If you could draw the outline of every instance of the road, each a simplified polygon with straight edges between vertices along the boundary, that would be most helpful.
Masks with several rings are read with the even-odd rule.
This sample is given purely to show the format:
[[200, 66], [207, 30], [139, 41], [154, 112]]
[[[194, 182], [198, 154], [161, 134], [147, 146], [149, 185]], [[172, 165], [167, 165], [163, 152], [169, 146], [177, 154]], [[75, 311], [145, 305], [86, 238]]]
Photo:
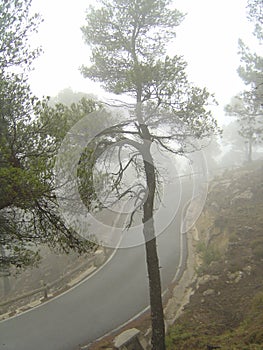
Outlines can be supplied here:
[[[148, 291], [148, 284], [146, 268], [144, 245], [135, 247], [118, 249], [113, 258], [96, 273], [85, 281], [64, 294], [34, 309], [7, 320], [0, 322], [0, 350], [69, 350], [78, 349], [78, 345], [90, 342], [102, 336], [125, 322], [143, 310], [149, 304]], [[186, 201], [185, 197], [176, 215], [170, 224], [158, 238], [158, 251], [160, 260], [162, 284], [164, 290], [174, 278], [180, 259], [180, 232], [179, 228], [182, 208]], [[169, 200], [169, 210], [173, 213], [177, 205], [174, 201], [175, 194], [171, 192]], [[161, 221], [168, 222], [166, 210]]]

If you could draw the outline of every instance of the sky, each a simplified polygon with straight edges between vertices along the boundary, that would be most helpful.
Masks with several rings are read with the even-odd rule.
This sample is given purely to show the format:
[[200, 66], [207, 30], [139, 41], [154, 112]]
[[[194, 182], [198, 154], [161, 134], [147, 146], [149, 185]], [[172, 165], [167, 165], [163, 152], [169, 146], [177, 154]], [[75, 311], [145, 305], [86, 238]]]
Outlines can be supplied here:
[[[208, 88], [209, 92], [214, 93], [220, 105], [214, 111], [219, 122], [225, 121], [223, 108], [235, 94], [243, 90], [244, 86], [236, 71], [239, 65], [238, 46], [238, 39], [242, 38], [248, 46], [256, 47], [256, 41], [252, 35], [253, 27], [246, 18], [246, 0], [174, 0], [174, 4], [177, 9], [187, 14], [182, 24], [178, 27], [176, 40], [169, 49], [176, 54], [183, 55], [188, 64], [187, 71], [189, 78], [195, 85]], [[75, 91], [97, 94], [99, 96], [109, 96], [100, 88], [99, 84], [83, 78], [80, 73], [79, 68], [82, 64], [88, 65], [90, 53], [88, 46], [84, 42], [80, 28], [85, 22], [85, 12], [92, 0], [32, 0], [32, 10], [41, 14], [44, 20], [40, 26], [39, 31], [32, 39], [32, 44], [41, 46], [44, 52], [34, 63], [34, 70], [30, 75], [30, 82], [33, 92], [40, 97], [48, 95], [53, 97], [61, 90], [70, 87]]]

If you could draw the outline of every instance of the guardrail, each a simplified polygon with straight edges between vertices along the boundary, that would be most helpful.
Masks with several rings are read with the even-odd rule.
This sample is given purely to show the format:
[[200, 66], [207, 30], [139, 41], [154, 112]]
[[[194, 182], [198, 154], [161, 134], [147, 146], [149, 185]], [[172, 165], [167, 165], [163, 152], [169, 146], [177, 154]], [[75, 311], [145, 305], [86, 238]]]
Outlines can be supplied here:
[[[92, 256], [87, 261], [76, 268], [65, 274], [58, 279], [50, 283], [45, 283], [43, 280], [43, 286], [34, 290], [28, 292], [16, 297], [7, 300], [0, 303], [0, 315], [8, 312], [8, 311], [12, 312], [14, 310], [8, 310], [10, 305], [14, 305], [16, 309], [25, 306], [32, 301], [29, 299], [34, 296], [40, 298], [42, 297], [42, 301], [46, 300], [53, 296], [61, 291], [69, 289], [73, 284], [69, 284], [75, 276], [77, 281], [77, 274], [83, 272], [83, 278], [78, 280], [77, 283], [86, 278], [89, 274], [93, 272], [95, 268], [103, 264], [108, 258], [112, 252], [105, 249], [101, 249], [101, 251], [94, 252]], [[87, 273], [90, 268], [94, 267], [94, 269], [85, 275], [85, 270]], [[15, 305], [17, 303], [23, 300], [23, 304], [22, 302], [21, 305]], [[52, 293], [51, 297], [48, 293]]]

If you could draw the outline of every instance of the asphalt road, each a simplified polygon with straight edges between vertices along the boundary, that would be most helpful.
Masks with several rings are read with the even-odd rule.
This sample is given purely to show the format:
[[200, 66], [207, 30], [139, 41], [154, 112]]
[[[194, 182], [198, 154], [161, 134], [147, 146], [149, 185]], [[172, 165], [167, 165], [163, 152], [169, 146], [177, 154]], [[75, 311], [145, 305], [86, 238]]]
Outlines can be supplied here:
[[[98, 338], [124, 323], [143, 310], [149, 304], [148, 291], [148, 282], [146, 269], [144, 245], [135, 247], [118, 249], [112, 259], [99, 271], [82, 283], [64, 294], [34, 309], [7, 320], [0, 322], [0, 350], [69, 350], [78, 349], [78, 344], [85, 344]], [[186, 197], [181, 201], [179, 210], [171, 223], [158, 238], [158, 250], [159, 254], [163, 289], [165, 290], [176, 274], [180, 258], [180, 232], [179, 227], [181, 219], [181, 211], [187, 199]], [[175, 193], [170, 193], [168, 201], [169, 205], [158, 220], [155, 226], [161, 225], [161, 221], [168, 225], [170, 220], [169, 212], [174, 213], [178, 203], [174, 203]]]

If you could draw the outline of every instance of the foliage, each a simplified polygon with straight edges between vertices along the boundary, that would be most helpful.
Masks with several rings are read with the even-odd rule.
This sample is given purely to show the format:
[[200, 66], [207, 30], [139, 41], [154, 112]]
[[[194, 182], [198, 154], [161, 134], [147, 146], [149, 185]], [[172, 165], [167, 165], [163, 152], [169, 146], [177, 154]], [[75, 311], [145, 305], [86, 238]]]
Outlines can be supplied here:
[[89, 100], [96, 100], [96, 96], [92, 94], [86, 94], [88, 93], [74, 91], [70, 88], [66, 88], [62, 90], [58, 92], [58, 93], [55, 97], [51, 97], [49, 100], [49, 105], [55, 107], [55, 105], [60, 104], [65, 105], [69, 107], [73, 104], [78, 104], [80, 101], [84, 99]]
[[16, 66], [16, 67], [21, 68], [22, 67], [28, 69], [33, 60], [36, 58], [40, 51], [39, 49], [29, 49], [28, 40], [31, 33], [36, 31], [41, 20], [38, 14], [31, 16], [29, 14], [32, 0], [9, 0], [11, 1], [1, 0], [0, 3], [0, 50], [1, 54], [0, 59], [0, 70], [2, 74], [8, 68]]
[[[255, 53], [251, 53], [249, 49], [242, 40], [239, 40], [239, 53], [241, 57], [241, 61], [242, 65], [238, 68], [238, 72], [243, 81], [247, 84], [250, 84], [252, 87], [256, 98], [262, 101], [263, 97], [263, 58]], [[254, 0], [248, 0], [247, 4], [248, 14], [248, 19], [255, 24], [255, 29], [254, 34], [257, 38], [260, 46], [262, 44], [263, 34], [262, 27], [263, 21], [262, 17], [263, 7], [262, 1]]]
[[227, 105], [225, 109], [226, 113], [237, 118], [237, 122], [239, 125], [239, 135], [244, 139], [248, 146], [246, 152], [248, 161], [251, 161], [252, 157], [252, 149], [257, 143], [261, 143], [263, 139], [263, 124], [261, 119], [263, 110], [261, 102], [252, 91], [246, 91], [241, 93], [233, 98], [231, 104]]
[[[1, 228], [1, 244], [8, 254], [0, 261], [6, 265], [13, 264], [20, 266], [32, 264], [38, 256], [29, 250], [30, 246], [46, 243], [53, 247], [57, 247], [61, 250], [68, 252], [73, 248], [80, 252], [85, 251], [92, 245], [84, 242], [64, 224], [59, 212], [55, 195], [54, 170], [55, 157], [61, 142], [67, 131], [78, 118], [82, 118], [86, 113], [94, 110], [94, 102], [83, 100], [80, 104], [69, 107], [58, 105], [54, 108], [48, 107], [48, 101], [37, 101], [33, 99], [29, 102], [25, 94], [17, 95], [17, 100], [20, 104], [20, 108], [16, 112], [14, 103], [9, 114], [4, 115], [4, 125], [1, 135], [1, 165], [0, 169], [1, 191], [1, 199], [0, 203], [2, 224]], [[21, 104], [30, 107], [27, 118]]]
[[[117, 171], [113, 172], [109, 167], [104, 168], [112, 184], [111, 190], [115, 195], [116, 200], [133, 197], [134, 210], [130, 218], [129, 227], [132, 223], [134, 214], [141, 208], [143, 212], [143, 232], [145, 240], [150, 290], [150, 298], [152, 318], [152, 349], [164, 350], [164, 328], [159, 267], [153, 218], [158, 171], [155, 166], [152, 152], [153, 148], [177, 154], [192, 152], [198, 148], [196, 140], [208, 137], [217, 130], [216, 122], [207, 107], [214, 99], [205, 88], [200, 88], [190, 84], [185, 73], [186, 63], [181, 56], [176, 55], [172, 57], [166, 55], [167, 44], [174, 40], [177, 26], [182, 22], [184, 15], [174, 8], [170, 0], [161, 0], [157, 2], [152, 0], [103, 0], [96, 6], [90, 6], [86, 18], [86, 25], [81, 28], [86, 42], [92, 49], [91, 67], [82, 66], [82, 72], [85, 77], [101, 82], [107, 90], [118, 95], [127, 94], [133, 97], [134, 103], [130, 105], [125, 118], [120, 122], [101, 133], [98, 145], [106, 145], [110, 151], [104, 153], [104, 164], [113, 158], [108, 155], [116, 152]], [[140, 181], [125, 188], [123, 184], [124, 175], [130, 168], [134, 169]]]
[[263, 36], [262, 28], [263, 22], [263, 14], [262, 16], [263, 10], [263, 5], [261, 0], [248, 0], [247, 6], [248, 10], [248, 19], [255, 24], [255, 30], [254, 34], [258, 37], [259, 40], [262, 40]]
[[[168, 7], [169, 0], [161, 0], [157, 5], [151, 0], [139, 1], [133, 0], [128, 3], [124, 1], [103, 1], [104, 6], [99, 9], [90, 6], [87, 18], [87, 24], [82, 29], [86, 43], [92, 47], [92, 60], [94, 64], [91, 68], [84, 67], [82, 69], [85, 76], [94, 78], [103, 83], [107, 89], [118, 94], [125, 92], [136, 92], [139, 82], [142, 86], [142, 90], [146, 90], [149, 80], [149, 74], [157, 74], [157, 70], [152, 70], [152, 61], [157, 58], [165, 52], [165, 45], [175, 34], [175, 28], [182, 20], [182, 14], [175, 10], [171, 11]], [[138, 80], [138, 73], [140, 70], [140, 83]]]
[[237, 121], [232, 121], [232, 122], [223, 127], [223, 143], [225, 147], [228, 151], [224, 155], [221, 160], [221, 164], [224, 168], [224, 166], [228, 167], [232, 165], [240, 165], [244, 163], [244, 162], [247, 158], [247, 149], [245, 141], [241, 136], [239, 133], [239, 125]]
[[[96, 81], [101, 81], [108, 90], [117, 94], [128, 93], [135, 97], [137, 102], [147, 104], [147, 109], [143, 112], [152, 116], [147, 121], [147, 126], [153, 130], [170, 127], [170, 133], [168, 137], [158, 138], [156, 134], [152, 137], [160, 144], [173, 139], [182, 146], [187, 136], [200, 138], [209, 135], [216, 127], [215, 121], [205, 107], [211, 100], [207, 90], [191, 86], [187, 79], [185, 71], [186, 63], [181, 56], [169, 57], [165, 55], [166, 45], [175, 35], [175, 28], [183, 20], [183, 15], [178, 11], [169, 9], [169, 1], [159, 1], [157, 5], [151, 0], [141, 2], [135, 0], [128, 3], [120, 1], [109, 1], [103, 2], [104, 6], [100, 9], [90, 8], [87, 17], [87, 25], [82, 28], [85, 40], [92, 47], [92, 60], [94, 64], [90, 67], [82, 67], [83, 75]], [[133, 126], [136, 120], [132, 112], [129, 125]]]
[[[238, 69], [238, 73], [240, 77], [250, 89], [236, 96], [228, 106], [226, 106], [226, 111], [228, 115], [236, 116], [240, 126], [239, 131], [240, 135], [245, 139], [248, 145], [248, 161], [251, 161], [252, 157], [252, 147], [257, 142], [262, 142], [262, 135], [263, 127], [262, 123], [263, 101], [263, 58], [256, 53], [251, 53], [250, 50], [240, 38], [239, 43], [239, 52], [241, 59], [241, 64]], [[247, 5], [248, 11], [248, 19], [255, 23], [255, 30], [254, 35], [256, 35], [259, 41], [259, 44], [262, 44], [262, 16], [263, 6], [262, 1], [254, 0], [249, 0]]]
[[20, 0], [4, 1], [0, 0], [0, 36], [1, 40], [0, 63], [0, 203], [0, 253], [0, 266], [7, 269], [11, 264], [20, 267], [30, 265], [39, 260], [37, 244], [46, 243], [55, 248], [68, 252], [73, 248], [80, 252], [89, 250], [94, 244], [85, 242], [64, 224], [60, 214], [55, 195], [54, 168], [56, 154], [65, 135], [74, 123], [99, 107], [91, 100], [83, 99], [77, 104], [73, 104], [69, 107], [60, 104], [50, 107], [47, 99], [40, 101], [32, 94], [28, 85], [26, 72], [31, 68], [31, 64], [41, 50], [29, 48], [28, 38], [31, 33], [36, 31], [40, 20], [39, 15], [30, 16], [31, 0]]
[[212, 245], [207, 245], [203, 242], [199, 242], [196, 248], [197, 253], [199, 253], [202, 260], [202, 265], [198, 267], [197, 273], [201, 275], [205, 272], [208, 267], [213, 261], [217, 261], [219, 260], [221, 256], [218, 250]]

